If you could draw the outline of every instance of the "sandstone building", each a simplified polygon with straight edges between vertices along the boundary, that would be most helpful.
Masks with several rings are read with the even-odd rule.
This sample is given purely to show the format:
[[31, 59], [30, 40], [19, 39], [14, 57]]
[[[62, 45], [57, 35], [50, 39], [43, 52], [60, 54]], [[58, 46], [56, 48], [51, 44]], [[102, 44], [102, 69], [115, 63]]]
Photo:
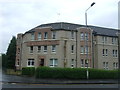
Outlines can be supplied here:
[[118, 30], [114, 29], [107, 28], [94, 26], [89, 26], [85, 27], [84, 25], [75, 24], [62, 22], [59, 22], [55, 23], [43, 24], [32, 29], [22, 34], [21, 33], [17, 35], [17, 42], [16, 61], [16, 67], [17, 69], [21, 69], [23, 67], [36, 67], [40, 66], [59, 67], [63, 67], [80, 68], [78, 67], [84, 68], [88, 67], [90, 68], [107, 69], [109, 70], [118, 68], [118, 38], [117, 36]]

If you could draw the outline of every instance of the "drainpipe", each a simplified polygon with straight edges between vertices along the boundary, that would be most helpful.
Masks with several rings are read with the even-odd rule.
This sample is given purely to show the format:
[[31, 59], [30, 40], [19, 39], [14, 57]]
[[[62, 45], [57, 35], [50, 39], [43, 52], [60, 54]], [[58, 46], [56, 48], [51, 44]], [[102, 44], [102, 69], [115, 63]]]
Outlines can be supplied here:
[[77, 39], [77, 29], [76, 32], [76, 69], [77, 67], [77, 42], [78, 44]]
[[65, 40], [64, 47], [64, 68], [65, 68], [67, 63], [66, 58], [66, 46], [67, 40]]

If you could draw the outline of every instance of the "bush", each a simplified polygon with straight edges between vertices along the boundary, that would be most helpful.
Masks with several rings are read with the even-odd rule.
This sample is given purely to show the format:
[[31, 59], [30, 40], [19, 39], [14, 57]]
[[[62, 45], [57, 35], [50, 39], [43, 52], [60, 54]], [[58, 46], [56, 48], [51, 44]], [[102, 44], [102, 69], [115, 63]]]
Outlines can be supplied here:
[[93, 69], [89, 69], [89, 78], [92, 79], [117, 79], [118, 77], [118, 71], [116, 70], [107, 70]]
[[42, 67], [38, 67], [36, 70], [36, 77], [39, 78], [52, 78], [67, 79], [85, 79], [86, 77], [86, 69], [76, 68], [71, 69], [73, 68], [56, 68]]
[[[86, 73], [87, 69], [83, 68], [56, 68], [42, 67], [38, 67], [36, 70], [36, 77], [39, 78], [50, 78], [65, 79], [86, 79], [87, 77]], [[89, 71], [89, 79], [117, 79], [118, 77], [118, 71], [116, 70], [106, 70], [92, 69], [88, 69]]]
[[23, 67], [22, 70], [22, 75], [33, 76], [35, 75], [35, 67]]

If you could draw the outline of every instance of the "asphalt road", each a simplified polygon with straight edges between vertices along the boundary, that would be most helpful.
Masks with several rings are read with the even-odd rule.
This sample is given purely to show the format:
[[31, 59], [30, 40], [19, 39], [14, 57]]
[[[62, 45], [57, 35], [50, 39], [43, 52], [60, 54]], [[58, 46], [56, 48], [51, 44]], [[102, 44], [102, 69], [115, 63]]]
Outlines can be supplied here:
[[118, 88], [118, 84], [66, 84], [68, 85], [64, 84], [29, 84], [15, 83], [2, 83], [2, 88]]

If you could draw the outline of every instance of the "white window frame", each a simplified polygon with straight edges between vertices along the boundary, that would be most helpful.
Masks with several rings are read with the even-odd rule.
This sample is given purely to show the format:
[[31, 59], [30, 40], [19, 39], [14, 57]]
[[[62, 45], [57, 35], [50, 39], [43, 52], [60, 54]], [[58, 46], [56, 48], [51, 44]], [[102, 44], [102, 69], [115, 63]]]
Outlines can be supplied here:
[[115, 50], [115, 57], [118, 57], [118, 50]]
[[109, 69], [109, 66], [108, 68], [109, 64], [108, 62], [103, 62], [103, 68], [107, 70]]
[[56, 31], [53, 31], [52, 34], [52, 39], [56, 39]]
[[74, 54], [74, 45], [71, 45], [71, 54]]
[[41, 40], [42, 39], [42, 35], [40, 31], [38, 34], [38, 40]]
[[103, 44], [107, 43], [107, 37], [106, 36], [102, 36], [102, 43], [105, 43]]
[[113, 57], [115, 57], [115, 50], [112, 51]]
[[35, 40], [35, 36], [34, 33], [31, 33], [31, 40]]
[[71, 31], [71, 39], [74, 39], [75, 37], [75, 32], [73, 31]]
[[44, 39], [47, 40], [48, 38], [48, 32], [44, 32]]
[[41, 51], [41, 46], [38, 46], [38, 50], [37, 48], [39, 54]]
[[75, 60], [73, 59], [71, 59], [71, 68], [74, 68], [75, 64], [74, 66], [75, 63]]
[[56, 45], [52, 45], [51, 48], [52, 53], [56, 53]]
[[82, 31], [80, 34], [80, 40], [83, 41], [84, 39], [84, 33]]
[[85, 36], [85, 40], [88, 41], [88, 37], [89, 35], [86, 31]]
[[108, 56], [108, 49], [105, 49], [106, 53], [106, 56]]
[[84, 59], [81, 59], [81, 67], [84, 67]]
[[80, 48], [80, 53], [83, 54], [84, 54], [84, 47], [82, 45]]
[[[52, 58], [51, 57], [49, 66], [52, 67], [57, 67], [58, 65], [58, 59], [54, 58]], [[52, 62], [52, 63], [51, 64], [51, 62]]]
[[[44, 46], [43, 51], [45, 53], [47, 53], [47, 46]], [[45, 48], [46, 48], [46, 49], [45, 50]]]
[[[28, 59], [27, 62], [27, 67], [34, 67], [35, 61], [34, 59]], [[30, 66], [29, 64], [30, 62]]]
[[33, 54], [34, 48], [33, 46], [32, 46], [28, 47], [31, 49], [29, 49], [31, 54], [32, 52]]

